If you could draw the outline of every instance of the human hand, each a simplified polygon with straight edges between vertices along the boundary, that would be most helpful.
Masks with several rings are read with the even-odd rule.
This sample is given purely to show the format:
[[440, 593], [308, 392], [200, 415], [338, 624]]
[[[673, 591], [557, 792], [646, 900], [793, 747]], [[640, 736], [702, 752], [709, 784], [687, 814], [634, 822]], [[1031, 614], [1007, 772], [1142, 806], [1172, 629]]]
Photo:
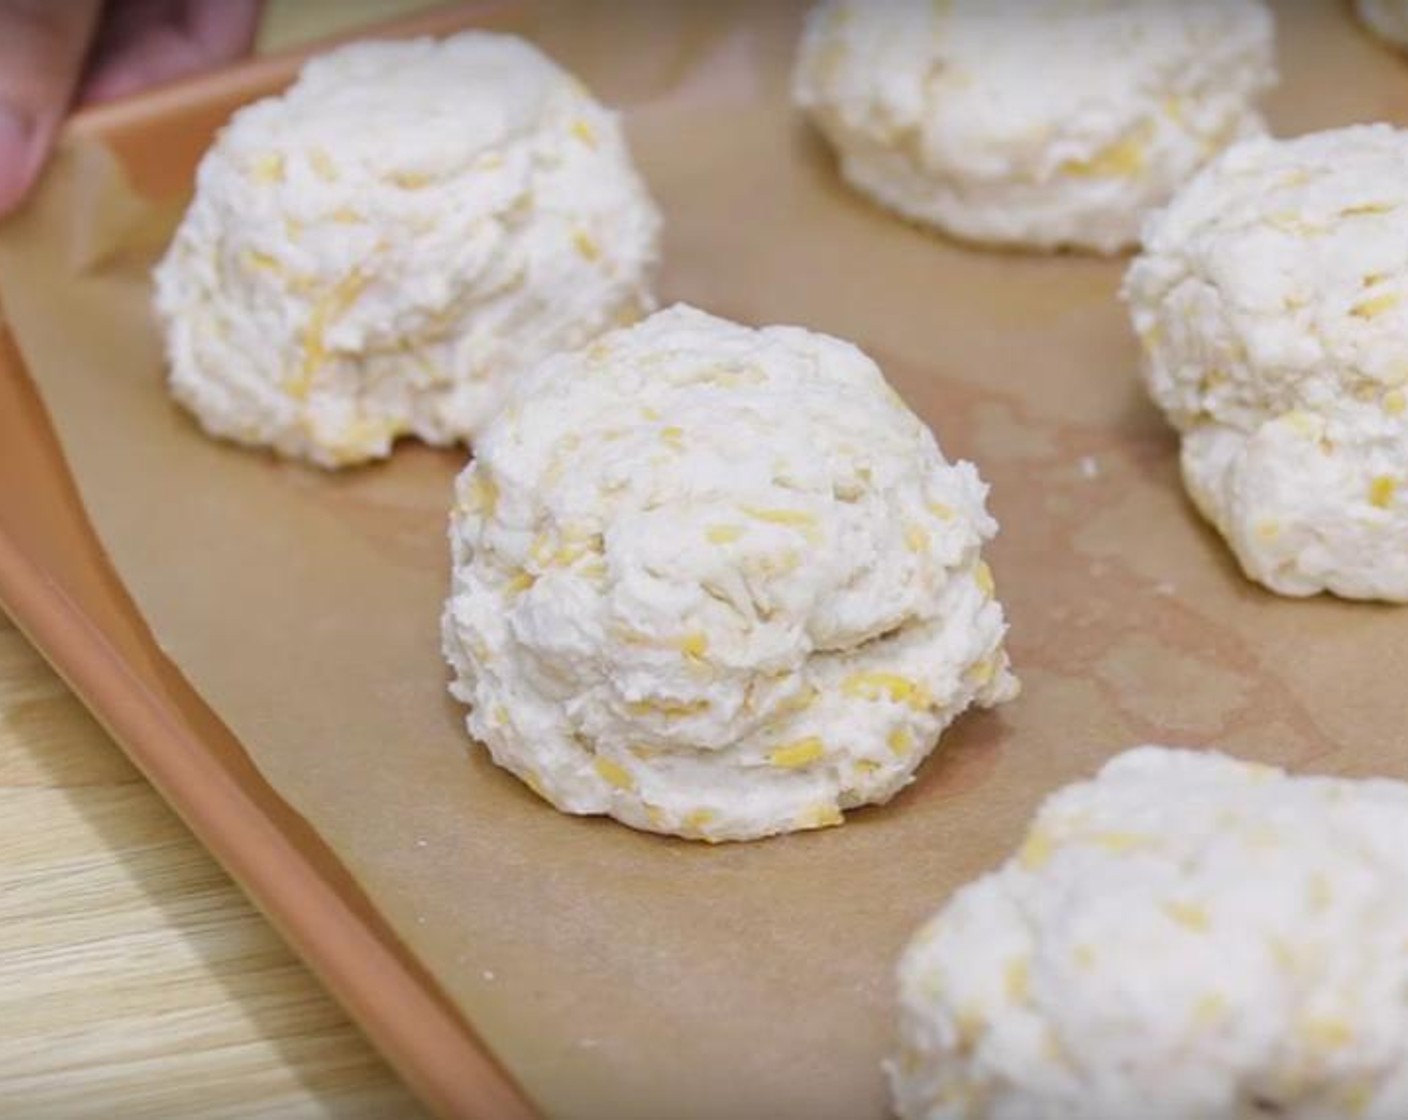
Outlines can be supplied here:
[[73, 106], [110, 100], [242, 57], [251, 47], [262, 0], [0, 0], [0, 218], [19, 206], [42, 169], [62, 121]]

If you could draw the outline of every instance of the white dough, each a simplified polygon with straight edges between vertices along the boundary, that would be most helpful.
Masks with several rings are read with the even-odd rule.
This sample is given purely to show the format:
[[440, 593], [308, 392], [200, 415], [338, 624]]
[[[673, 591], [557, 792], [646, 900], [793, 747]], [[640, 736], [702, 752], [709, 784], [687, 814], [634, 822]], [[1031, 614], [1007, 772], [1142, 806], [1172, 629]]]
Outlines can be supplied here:
[[1109, 254], [1136, 243], [1140, 220], [1229, 142], [1265, 129], [1255, 99], [1275, 82], [1272, 17], [1261, 0], [854, 0], [826, 0], [808, 18], [795, 77], [795, 101], [810, 113], [838, 151], [842, 174], [854, 187], [902, 215], [972, 241], [1048, 249], [1070, 246]]
[[1356, 10], [1361, 20], [1380, 37], [1398, 46], [1408, 46], [1408, 0], [1355, 0]]
[[888, 1071], [902, 1120], [1351, 1120], [1399, 1120], [1408, 1115], [1408, 786], [1400, 782], [1287, 777], [1282, 771], [1215, 755], [1144, 746], [1117, 757], [1093, 781], [1066, 787], [1046, 801], [1018, 853], [1000, 869], [963, 888], [910, 944], [899, 967], [901, 1049]]
[[1408, 477], [1408, 156], [1408, 133], [1377, 124], [1282, 140], [1259, 139], [1237, 146], [1197, 178], [1146, 230], [1146, 250], [1129, 269], [1124, 291], [1144, 350], [1143, 370], [1152, 395], [1182, 434], [1183, 474], [1196, 505], [1225, 535], [1248, 576], [1285, 595], [1308, 595], [1327, 590], [1348, 597], [1408, 601], [1408, 510], [1401, 490]]
[[469, 31], [442, 41], [369, 42], [345, 47], [309, 62], [290, 90], [237, 112], [200, 165], [195, 198], [156, 277], [157, 308], [165, 333], [172, 392], [212, 434], [333, 467], [384, 456], [402, 434], [441, 444], [473, 438], [521, 371], [558, 348], [575, 346], [654, 307], [650, 281], [657, 258], [659, 217], [629, 159], [617, 118], [530, 44], [510, 36]]
[[970, 705], [990, 706], [1017, 694], [1002, 643], [1006, 627], [980, 547], [997, 529], [984, 507], [986, 488], [970, 463], [948, 464], [927, 428], [905, 407], [870, 359], [846, 342], [791, 326], [754, 330], [679, 305], [538, 367], [484, 434], [457, 488], [459, 503], [452, 521], [453, 587], [444, 615], [444, 648], [455, 673], [454, 695], [472, 706], [467, 726], [498, 761], [566, 813], [610, 815], [637, 828], [715, 841], [841, 824], [843, 809], [887, 800], [906, 784], [945, 728]]

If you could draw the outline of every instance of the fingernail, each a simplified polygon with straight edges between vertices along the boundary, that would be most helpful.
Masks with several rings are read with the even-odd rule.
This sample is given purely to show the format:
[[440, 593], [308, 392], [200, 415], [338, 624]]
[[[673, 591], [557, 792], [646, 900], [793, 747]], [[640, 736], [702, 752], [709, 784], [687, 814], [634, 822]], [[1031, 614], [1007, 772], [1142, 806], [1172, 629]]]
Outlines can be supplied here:
[[34, 132], [32, 119], [12, 106], [0, 103], [0, 216], [17, 206], [29, 189], [35, 170], [35, 161], [33, 149]]

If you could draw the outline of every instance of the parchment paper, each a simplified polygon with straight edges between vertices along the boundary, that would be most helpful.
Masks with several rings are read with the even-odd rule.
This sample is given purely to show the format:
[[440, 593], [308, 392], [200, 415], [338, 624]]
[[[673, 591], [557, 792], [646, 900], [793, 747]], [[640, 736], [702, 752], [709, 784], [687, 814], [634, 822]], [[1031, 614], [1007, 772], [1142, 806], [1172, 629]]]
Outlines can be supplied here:
[[[1408, 776], [1400, 666], [1408, 662], [1408, 610], [1333, 602], [1279, 600], [1246, 582], [1181, 494], [1173, 439], [1140, 392], [1125, 317], [1114, 297], [1123, 262], [988, 253], [955, 246], [901, 224], [844, 191], [823, 148], [787, 109], [785, 91], [798, 11], [782, 4], [577, 4], [551, 18], [535, 8], [523, 26], [608, 98], [626, 104], [633, 148], [667, 217], [665, 294], [747, 321], [798, 323], [856, 339], [936, 430], [948, 454], [978, 461], [1004, 529], [992, 554], [1025, 694], [1000, 712], [964, 718], [905, 795], [834, 830], [745, 845], [702, 847], [557, 814], [467, 746], [438, 652], [437, 617], [447, 578], [444, 520], [451, 478], [465, 456], [408, 446], [389, 464], [335, 477], [209, 442], [167, 399], [148, 307], [148, 270], [182, 200], [136, 198], [104, 151], [70, 141], [35, 205], [0, 231], [0, 295], [104, 543], [159, 640], [277, 788], [337, 850], [379, 908], [528, 1089], [555, 1117], [861, 1118], [885, 1112], [880, 1059], [890, 1044], [891, 965], [908, 934], [956, 885], [1003, 859], [1042, 795], [1137, 741], [1210, 744], [1299, 769]], [[1338, 3], [1282, 5], [1283, 85], [1271, 116], [1282, 134], [1370, 119], [1408, 119], [1408, 62], [1361, 34]]]

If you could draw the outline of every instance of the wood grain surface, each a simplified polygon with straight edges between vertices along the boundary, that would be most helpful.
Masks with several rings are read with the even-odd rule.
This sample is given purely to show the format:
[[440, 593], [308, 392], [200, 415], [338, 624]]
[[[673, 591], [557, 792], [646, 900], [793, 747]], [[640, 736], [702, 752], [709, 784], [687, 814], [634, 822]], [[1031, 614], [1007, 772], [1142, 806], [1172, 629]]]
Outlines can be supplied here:
[[12, 625], [0, 613], [0, 1116], [20, 1118], [335, 1117], [415, 1117], [421, 1110], [323, 990]]
[[[258, 1117], [414, 1118], [424, 1113], [314, 979], [8, 620], [0, 612], [0, 1117], [30, 1120]], [[424, 0], [365, 0], [337, 5], [316, 0], [271, 0], [260, 36], [260, 49], [274, 49], [428, 6]]]

